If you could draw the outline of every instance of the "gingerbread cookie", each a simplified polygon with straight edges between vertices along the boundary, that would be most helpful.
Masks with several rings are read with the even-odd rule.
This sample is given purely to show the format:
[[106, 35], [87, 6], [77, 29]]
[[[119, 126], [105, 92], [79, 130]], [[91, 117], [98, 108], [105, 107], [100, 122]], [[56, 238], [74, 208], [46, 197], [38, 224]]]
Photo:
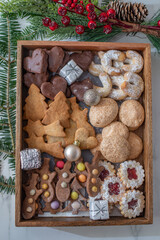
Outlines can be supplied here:
[[36, 85], [32, 84], [29, 89], [28, 94], [29, 92], [29, 95], [25, 100], [26, 103], [23, 109], [24, 111], [23, 119], [29, 119], [33, 121], [41, 120], [44, 116], [48, 107], [47, 103], [45, 102], [45, 98], [40, 92], [40, 90]]
[[116, 121], [114, 122], [113, 122], [104, 128], [103, 127], [102, 134], [102, 138], [105, 138], [112, 135], [119, 135], [127, 139], [128, 139], [129, 134], [129, 130], [128, 129], [123, 123]]
[[100, 149], [102, 154], [107, 160], [111, 162], [116, 163], [122, 162], [128, 159], [130, 152], [130, 146], [128, 141], [123, 137], [119, 135], [112, 135], [103, 139], [100, 145]]
[[130, 145], [131, 149], [130, 150], [130, 154], [128, 158], [129, 159], [136, 159], [141, 153], [143, 149], [143, 144], [142, 140], [139, 136], [132, 132], [130, 132], [129, 135], [128, 141]]
[[99, 166], [100, 154], [100, 152], [96, 152], [96, 153], [93, 159], [92, 158], [92, 162], [91, 164], [87, 162], [85, 164], [86, 168], [88, 172], [87, 185], [87, 192], [89, 196], [94, 197], [100, 192], [101, 181], [99, 177], [100, 174], [104, 168], [103, 166]]
[[91, 124], [96, 127], [104, 127], [111, 123], [116, 117], [118, 113], [118, 104], [113, 99], [109, 98], [102, 98], [100, 102], [96, 106], [92, 106], [90, 109], [89, 116]]
[[31, 57], [25, 57], [24, 59], [23, 66], [26, 71], [34, 73], [46, 73], [47, 71], [48, 61], [47, 63], [48, 57], [48, 56], [44, 50], [39, 48], [34, 50]]
[[86, 128], [89, 132], [89, 136], [95, 136], [95, 132], [93, 127], [88, 123], [87, 115], [88, 111], [88, 109], [86, 108], [82, 110], [79, 109], [79, 105], [76, 102], [76, 97], [72, 97], [74, 98], [67, 99], [70, 101], [71, 105], [72, 112], [71, 114], [71, 118], [75, 123], [76, 121], [77, 126], [77, 130], [79, 128]]
[[42, 83], [47, 82], [49, 78], [49, 74], [48, 72], [46, 73], [32, 73], [26, 72], [28, 73], [24, 74], [24, 83], [28, 88], [32, 85], [30, 84], [35, 84], [36, 86], [40, 88], [42, 84]]
[[59, 120], [62, 126], [66, 128], [67, 127], [69, 127], [69, 118], [70, 116], [69, 111], [69, 107], [67, 103], [67, 100], [63, 92], [59, 92], [55, 97], [53, 102], [50, 104], [48, 109], [45, 114], [44, 119], [43, 117], [42, 123], [46, 125], [50, 124], [58, 120]]
[[119, 117], [120, 121], [126, 125], [130, 130], [135, 130], [141, 126], [144, 120], [144, 109], [140, 103], [138, 101], [134, 100], [126, 100], [128, 101], [124, 101], [120, 107], [119, 113]]
[[28, 124], [22, 129], [28, 133], [29, 137], [33, 134], [39, 137], [41, 136], [48, 135], [56, 137], [65, 137], [66, 135], [64, 131], [63, 132], [63, 127], [61, 125], [59, 120], [56, 121], [46, 126], [42, 124], [40, 120], [38, 120], [34, 122], [32, 120], [28, 120]]
[[25, 138], [25, 142], [27, 143], [29, 148], [36, 148], [40, 150], [41, 152], [45, 152], [55, 157], [60, 158], [64, 158], [63, 149], [60, 142], [52, 143], [51, 144], [45, 143], [43, 137], [36, 137], [35, 135], [31, 135], [29, 138]]
[[[100, 151], [100, 144], [102, 140], [102, 134], [97, 134], [96, 136], [97, 142], [97, 146], [91, 149], [90, 150], [93, 156], [94, 155], [95, 155], [97, 151]], [[101, 153], [101, 157], [99, 158], [104, 159], [105, 159], [103, 155]]]
[[85, 165], [83, 161], [83, 160], [82, 156], [80, 159], [75, 162], [75, 165], [74, 172], [76, 172], [76, 176], [80, 184], [84, 187], [86, 187], [86, 184], [88, 173], [87, 173]]
[[60, 91], [64, 93], [65, 95], [67, 88], [67, 83], [65, 79], [59, 76], [55, 76], [51, 78], [50, 82], [46, 82], [41, 85], [41, 91], [44, 96], [52, 100], [54, 100], [55, 97]]
[[76, 131], [75, 136], [75, 140], [78, 140], [80, 143], [80, 149], [91, 149], [97, 146], [97, 139], [95, 137], [91, 136], [89, 136], [89, 131], [85, 128], [78, 128]]

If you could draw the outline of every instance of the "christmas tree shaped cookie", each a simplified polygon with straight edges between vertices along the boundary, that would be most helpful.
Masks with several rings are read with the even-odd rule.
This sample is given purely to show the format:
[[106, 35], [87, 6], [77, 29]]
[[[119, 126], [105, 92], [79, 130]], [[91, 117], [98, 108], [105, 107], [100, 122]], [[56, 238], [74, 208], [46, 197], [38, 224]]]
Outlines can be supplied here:
[[43, 118], [48, 107], [47, 103], [45, 102], [45, 98], [40, 92], [40, 90], [36, 85], [32, 84], [29, 89], [29, 95], [25, 100], [26, 103], [23, 109], [24, 111], [23, 119], [29, 119], [33, 121], [41, 120]]
[[59, 92], [55, 97], [53, 102], [50, 104], [48, 110], [47, 110], [45, 115], [42, 121], [43, 124], [47, 125], [52, 123], [58, 120], [60, 121], [61, 125], [65, 128], [70, 126], [69, 121], [70, 114], [69, 113], [69, 107], [67, 103], [67, 100], [63, 92]]

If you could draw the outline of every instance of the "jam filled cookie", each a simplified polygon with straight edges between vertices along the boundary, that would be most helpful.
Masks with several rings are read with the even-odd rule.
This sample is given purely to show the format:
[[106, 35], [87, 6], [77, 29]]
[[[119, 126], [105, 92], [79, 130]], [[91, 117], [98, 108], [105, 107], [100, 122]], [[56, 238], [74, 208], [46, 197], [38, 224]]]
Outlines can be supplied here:
[[118, 176], [126, 187], [126, 188], [130, 188], [132, 189], [140, 187], [143, 184], [144, 180], [144, 170], [142, 166], [141, 166], [139, 162], [129, 160], [125, 162], [120, 164], [120, 168], [118, 170], [117, 176], [118, 174]]
[[105, 179], [102, 185], [101, 190], [102, 198], [108, 200], [109, 203], [117, 203], [121, 198], [125, 192], [125, 187], [118, 177], [107, 177], [109, 178]]
[[102, 154], [107, 160], [111, 162], [116, 163], [122, 162], [128, 159], [130, 152], [130, 146], [128, 141], [123, 137], [119, 135], [114, 135], [104, 138], [103, 139], [100, 145], [100, 150]]
[[141, 126], [144, 120], [144, 109], [140, 103], [138, 101], [134, 100], [126, 100], [128, 101], [124, 101], [121, 106], [119, 112], [119, 117], [120, 121], [124, 123], [130, 130], [135, 130]]
[[143, 193], [139, 191], [135, 190], [130, 190], [125, 193], [124, 194], [120, 200], [119, 205], [120, 203], [120, 208], [119, 206], [122, 215], [125, 217], [132, 218], [134, 218], [140, 215], [140, 213], [142, 213], [145, 206], [145, 202]]
[[130, 150], [130, 154], [128, 158], [129, 159], [136, 159], [141, 153], [143, 149], [143, 144], [142, 140], [139, 136], [132, 132], [130, 132], [129, 135], [128, 141], [130, 145], [131, 149]]
[[110, 162], [105, 161], [101, 161], [100, 160], [99, 165], [104, 167], [104, 168], [100, 174], [99, 177], [101, 180], [102, 181], [104, 181], [107, 177], [111, 177], [115, 176], [115, 172], [116, 172], [114, 168], [114, 164], [113, 166]]
[[90, 109], [89, 116], [91, 124], [96, 127], [104, 127], [111, 123], [116, 117], [118, 113], [118, 104], [113, 99], [109, 98], [102, 98], [100, 102], [96, 106], [92, 106]]

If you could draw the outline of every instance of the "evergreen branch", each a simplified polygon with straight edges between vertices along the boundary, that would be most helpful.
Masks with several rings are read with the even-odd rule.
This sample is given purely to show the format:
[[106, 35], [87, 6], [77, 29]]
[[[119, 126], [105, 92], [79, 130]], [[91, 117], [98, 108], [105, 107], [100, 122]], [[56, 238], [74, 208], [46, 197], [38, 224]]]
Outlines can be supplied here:
[[15, 156], [14, 152], [4, 151], [6, 150], [0, 149], [0, 153], [2, 153], [15, 157]]
[[10, 177], [7, 179], [6, 180], [4, 176], [0, 176], [0, 192], [3, 192], [9, 194], [7, 193], [14, 194], [15, 192], [15, 179]]
[[0, 109], [1, 109], [5, 110], [10, 109], [16, 106], [16, 103], [15, 103], [10, 106], [5, 106], [7, 107], [1, 106], [0, 105]]
[[4, 61], [8, 62], [8, 60], [1, 56], [0, 55], [0, 59]]

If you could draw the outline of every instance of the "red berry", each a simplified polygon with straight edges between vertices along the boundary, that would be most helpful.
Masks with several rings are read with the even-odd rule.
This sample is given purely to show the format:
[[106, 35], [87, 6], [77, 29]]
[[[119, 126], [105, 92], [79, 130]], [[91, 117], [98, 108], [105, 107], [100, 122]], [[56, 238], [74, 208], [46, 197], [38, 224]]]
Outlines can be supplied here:
[[77, 3], [78, 0], [73, 0], [73, 3]]
[[67, 12], [67, 9], [64, 7], [59, 7], [58, 10], [58, 14], [61, 16], [65, 16]]
[[110, 195], [118, 195], [120, 192], [119, 186], [120, 188], [120, 186], [118, 182], [116, 183], [112, 184], [114, 183], [110, 183], [108, 184], [109, 192]]
[[101, 23], [106, 22], [108, 18], [107, 13], [103, 12], [99, 15], [99, 20]]
[[61, 20], [62, 24], [66, 26], [70, 23], [70, 18], [67, 16], [63, 16]]
[[83, 34], [85, 29], [84, 26], [80, 25], [77, 25], [75, 30], [77, 34]]
[[109, 171], [106, 169], [105, 169], [100, 173], [99, 178], [102, 180], [100, 181], [104, 181], [105, 178], [109, 176]]
[[63, 169], [64, 165], [64, 162], [61, 160], [60, 160], [56, 162], [56, 167], [60, 168], [58, 169]]
[[83, 1], [80, 1], [80, 4], [83, 4]]
[[92, 3], [88, 3], [86, 6], [86, 11], [89, 12], [93, 12], [95, 7], [94, 6]]
[[82, 14], [84, 11], [84, 7], [82, 5], [78, 5], [78, 3], [75, 8], [75, 12], [78, 14]]
[[72, 0], [68, 0], [67, 2], [68, 4], [72, 4]]
[[89, 20], [95, 20], [96, 18], [97, 17], [95, 12], [89, 12], [87, 16]]
[[46, 17], [43, 19], [42, 18], [42, 22], [44, 26], [48, 27], [50, 22], [51, 22], [51, 19]]
[[49, 26], [50, 30], [54, 31], [55, 30], [58, 28], [58, 24], [56, 22], [52, 21], [50, 24], [49, 22]]
[[160, 26], [160, 19], [157, 23], [158, 26]]
[[91, 20], [91, 21], [88, 22], [88, 27], [91, 29], [95, 29], [96, 27], [96, 22]]
[[129, 168], [127, 169], [128, 177], [129, 180], [135, 179], [136, 180], [138, 178], [136, 173], [136, 169], [134, 168], [130, 169], [132, 168]]
[[53, 0], [53, 2], [57, 2], [56, 3], [60, 0]]
[[113, 9], [109, 9], [107, 12], [107, 16], [110, 18], [114, 18], [116, 14], [115, 10]]
[[128, 209], [130, 209], [134, 210], [137, 205], [138, 200], [137, 199], [133, 199], [129, 202], [128, 203]]
[[63, 4], [66, 4], [67, 0], [62, 0], [61, 3], [61, 4], [65, 5]]
[[107, 34], [111, 33], [112, 31], [112, 27], [109, 25], [105, 25], [103, 29], [103, 32]]
[[75, 3], [72, 3], [71, 6], [72, 9], [75, 8], [76, 4], [75, 6]]

